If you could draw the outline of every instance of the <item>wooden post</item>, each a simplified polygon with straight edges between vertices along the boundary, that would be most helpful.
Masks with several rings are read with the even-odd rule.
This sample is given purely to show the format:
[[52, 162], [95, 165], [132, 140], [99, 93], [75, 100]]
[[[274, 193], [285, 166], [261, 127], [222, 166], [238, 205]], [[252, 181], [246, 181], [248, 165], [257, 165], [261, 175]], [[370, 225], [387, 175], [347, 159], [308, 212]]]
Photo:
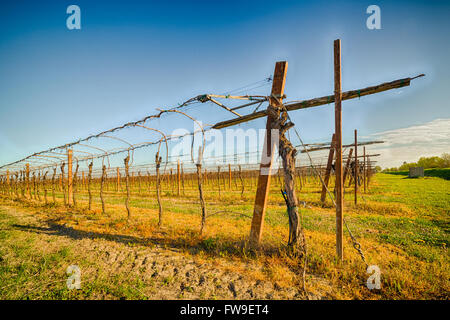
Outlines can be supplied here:
[[77, 206], [76, 197], [77, 190], [78, 186], [78, 176], [79, 164], [77, 160], [75, 172], [73, 176], [73, 206], [75, 207]]
[[116, 169], [117, 180], [116, 183], [117, 184], [116, 187], [117, 192], [121, 191], [120, 190], [120, 170], [118, 166]]
[[36, 199], [36, 181], [35, 172], [33, 172], [32, 175], [32, 181], [31, 179], [32, 185], [32, 198], [35, 199]]
[[170, 171], [170, 175], [169, 182], [172, 195], [174, 192], [173, 177], [173, 170], [171, 167]]
[[124, 160], [125, 172], [126, 192], [125, 205], [127, 212], [127, 218], [129, 221], [131, 217], [131, 213], [129, 205], [130, 195], [130, 191], [129, 172], [129, 160], [130, 158], [128, 154], [127, 156]]
[[102, 172], [100, 184], [100, 197], [102, 208], [102, 214], [105, 214], [105, 203], [103, 194], [104, 188], [105, 179], [106, 175], [106, 167], [104, 164], [102, 167]]
[[26, 181], [26, 190], [29, 197], [31, 200], [31, 196], [30, 179], [30, 166], [28, 162], [26, 165], [26, 173], [25, 177]]
[[44, 193], [44, 200], [46, 205], [48, 204], [47, 195], [46, 177], [46, 176], [48, 172], [46, 171], [43, 175], [42, 182]]
[[221, 196], [220, 179], [220, 166], [218, 166], [217, 179], [218, 185], [218, 187], [219, 201]]
[[347, 161], [344, 172], [343, 181], [344, 185], [345, 184], [346, 178], [348, 174], [348, 170], [349, 171], [352, 157], [353, 149], [350, 149], [348, 156]]
[[180, 161], [178, 158], [177, 163], [177, 196], [180, 196], [181, 188], [181, 180], [180, 182], [181, 178], [180, 165]]
[[333, 134], [330, 148], [329, 153], [326, 170], [325, 172], [324, 183], [322, 186], [321, 198], [320, 200], [322, 204], [325, 204], [326, 197], [329, 180], [332, 167], [332, 163], [334, 158], [334, 154], [336, 142], [336, 136], [337, 135]]
[[358, 183], [358, 165], [357, 146], [357, 131], [355, 128], [354, 132], [355, 146], [355, 162], [354, 169], [355, 169], [354, 176], [354, 181], [355, 185], [354, 192], [354, 204], [357, 205], [357, 201]]
[[162, 213], [163, 215], [161, 200], [160, 192], [161, 194], [160, 187], [160, 167], [162, 159], [163, 158], [159, 156], [159, 151], [158, 151], [155, 157], [156, 171], [156, 190], [157, 200], [159, 208], [159, 213], [158, 218], [159, 216], [158, 223], [158, 227], [161, 227], [162, 223]]
[[[277, 119], [272, 115], [268, 113], [267, 119], [265, 136], [262, 157], [259, 174], [252, 221], [250, 235], [250, 242], [254, 244], [259, 244], [262, 236], [263, 225], [270, 185], [271, 173], [273, 158], [273, 152], [274, 146], [272, 139], [272, 134], [271, 130], [273, 125], [273, 121]], [[288, 64], [286, 61], [276, 63], [274, 72], [271, 95], [276, 96], [281, 103], [283, 97]], [[270, 104], [276, 104], [273, 98], [270, 98]], [[268, 108], [269, 111], [270, 106]]]
[[228, 180], [229, 190], [231, 190], [232, 174], [231, 171], [231, 164], [228, 164], [228, 171], [229, 175], [228, 179], [229, 178]]
[[372, 164], [371, 164], [369, 156], [367, 154], [367, 161], [369, 168], [368, 174], [367, 177], [367, 189], [369, 192], [369, 186], [371, 177], [373, 173], [373, 171]]
[[245, 187], [243, 178], [242, 177], [242, 172], [241, 165], [239, 165], [239, 177], [241, 184], [241, 199], [243, 198], [244, 190]]
[[62, 187], [64, 202], [65, 207], [67, 204], [67, 203], [66, 184], [64, 180], [65, 173], [64, 169], [65, 165], [65, 163], [62, 163], [60, 167], [61, 172], [60, 177], [60, 178], [62, 182]]
[[36, 183], [36, 192], [37, 198], [40, 202], [41, 200], [39, 186], [40, 186], [41, 174], [40, 170], [39, 172], [38, 170], [38, 177]]
[[336, 249], [339, 260], [343, 261], [343, 205], [344, 207], [343, 198], [343, 181], [342, 158], [342, 114], [341, 101], [342, 97], [341, 84], [341, 52], [340, 39], [334, 41], [334, 60], [335, 100], [335, 129], [336, 141], [335, 145], [336, 151], [336, 163], [335, 167], [336, 177], [336, 184], [335, 182], [336, 190]]
[[72, 170], [72, 161], [73, 153], [72, 149], [68, 149], [67, 155], [68, 159], [68, 204], [70, 207], [73, 203], [73, 189]]
[[87, 187], [88, 193], [88, 210], [91, 210], [92, 208], [92, 194], [91, 190], [92, 174], [93, 162], [90, 162], [88, 166], [88, 183]]
[[16, 199], [19, 199], [20, 198], [19, 191], [19, 183], [20, 185], [19, 178], [19, 174], [17, 171], [15, 174], [15, 181], [14, 186], [15, 184], [15, 189]]
[[363, 179], [364, 189], [364, 193], [366, 193], [366, 184], [367, 178], [366, 161], [366, 154], [365, 145], [363, 148]]
[[10, 173], [8, 169], [6, 172], [6, 176], [7, 190], [9, 194], [10, 182]]
[[140, 195], [141, 191], [141, 174], [139, 170], [138, 173], [138, 178], [137, 176], [138, 182], [138, 192]]
[[54, 169], [53, 167], [52, 183], [52, 197], [53, 203], [56, 203], [55, 191], [56, 185], [55, 187], [55, 182], [57, 167], [55, 167]]
[[[185, 189], [184, 178], [185, 180], [184, 171], [183, 164], [181, 164], [181, 178], [182, 192], [184, 197], [185, 193]], [[205, 177], [207, 176], [206, 171], [205, 169]]]

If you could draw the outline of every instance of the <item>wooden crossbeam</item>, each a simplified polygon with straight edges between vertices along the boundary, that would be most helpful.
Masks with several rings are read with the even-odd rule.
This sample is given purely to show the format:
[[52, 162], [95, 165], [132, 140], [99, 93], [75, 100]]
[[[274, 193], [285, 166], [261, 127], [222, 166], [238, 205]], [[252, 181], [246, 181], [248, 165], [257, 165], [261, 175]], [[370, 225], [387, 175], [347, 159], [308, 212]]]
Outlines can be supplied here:
[[244, 100], [251, 100], [264, 99], [263, 101], [265, 100], [266, 96], [256, 95], [251, 96], [247, 95], [241, 96], [223, 95], [211, 94], [206, 95], [210, 97], [221, 98], [231, 99]]
[[[302, 153], [317, 151], [322, 150], [326, 150], [331, 148], [331, 143], [330, 146], [326, 146], [322, 147], [312, 148], [299, 151]], [[373, 144], [377, 144], [384, 143], [384, 141], [370, 141], [368, 142], [362, 142], [358, 143], [358, 146], [364, 146]], [[355, 145], [353, 144], [342, 145], [343, 148], [353, 147]]]
[[[388, 82], [358, 90], [353, 90], [342, 93], [342, 101], [373, 94], [393, 89], [409, 86], [411, 80], [424, 76], [424, 74], [421, 74], [415, 77], [405, 78]], [[327, 104], [334, 103], [335, 99], [334, 95], [330, 95], [323, 97], [300, 101], [295, 103], [285, 104], [286, 109], [290, 111], [315, 107]], [[215, 129], [219, 129], [243, 123], [263, 117], [267, 116], [267, 110], [263, 110], [243, 116], [238, 118], [232, 119], [217, 123], [211, 128]]]

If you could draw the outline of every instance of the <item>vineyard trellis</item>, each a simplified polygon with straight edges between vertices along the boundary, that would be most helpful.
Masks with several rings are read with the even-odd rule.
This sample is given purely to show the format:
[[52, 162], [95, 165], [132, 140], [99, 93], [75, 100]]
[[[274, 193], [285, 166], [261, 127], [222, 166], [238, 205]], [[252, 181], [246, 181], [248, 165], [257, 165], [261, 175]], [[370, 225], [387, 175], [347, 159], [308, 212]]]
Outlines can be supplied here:
[[[128, 221], [133, 217], [130, 201], [133, 193], [149, 195], [148, 190], [154, 190], [158, 207], [158, 226], [162, 227], [164, 219], [164, 209], [162, 205], [163, 190], [179, 197], [184, 196], [188, 188], [197, 189], [201, 215], [200, 234], [204, 231], [208, 217], [222, 212], [207, 213], [205, 189], [218, 191], [219, 200], [225, 191], [237, 191], [242, 199], [246, 190], [256, 190], [250, 238], [256, 245], [261, 241], [265, 209], [270, 187], [271, 172], [274, 167], [274, 144], [271, 134], [273, 128], [279, 130], [279, 154], [282, 161], [278, 164], [277, 183], [285, 197], [289, 220], [289, 245], [305, 246], [297, 194], [306, 183], [315, 183], [321, 190], [321, 203], [326, 204], [325, 193], [329, 194], [332, 202], [336, 204], [338, 219], [338, 257], [342, 259], [342, 240], [343, 194], [347, 180], [355, 185], [355, 203], [360, 182], [359, 157], [363, 158], [362, 165], [363, 191], [367, 191], [374, 168], [376, 154], [366, 153], [365, 147], [382, 141], [370, 141], [359, 143], [355, 140], [353, 144], [342, 145], [340, 111], [340, 102], [393, 89], [409, 86], [411, 81], [423, 75], [396, 80], [369, 87], [341, 93], [340, 74], [340, 43], [335, 43], [335, 94], [314, 99], [285, 102], [284, 88], [288, 62], [277, 62], [274, 75], [246, 88], [250, 90], [272, 82], [272, 91], [271, 95], [247, 94], [243, 95], [219, 94], [203, 94], [195, 96], [172, 108], [158, 109], [158, 113], [55, 147], [34, 153], [19, 160], [0, 166], [0, 185], [2, 194], [20, 200], [33, 200], [48, 204], [47, 191], [51, 191], [51, 201], [57, 204], [57, 195], [61, 195], [65, 206], [76, 207], [83, 205], [79, 193], [87, 192], [87, 210], [93, 210], [94, 192], [98, 190], [103, 214], [107, 212], [107, 205], [104, 198], [105, 194], [126, 192], [125, 205]], [[205, 133], [212, 130], [218, 130], [243, 123], [267, 116], [264, 147], [262, 153], [256, 150], [256, 156], [266, 159], [259, 164], [236, 163], [238, 154], [205, 158]], [[291, 111], [331, 104], [335, 102], [336, 128], [335, 137], [328, 143], [304, 144], [289, 115]], [[195, 106], [213, 106], [236, 117], [229, 120], [208, 124], [201, 123], [194, 115], [188, 114]], [[181, 117], [196, 125], [196, 129], [187, 133], [169, 134], [161, 125], [158, 129], [156, 121], [168, 116]], [[187, 137], [191, 139], [189, 161], [180, 161], [182, 155], [170, 156], [168, 144]], [[145, 148], [154, 151], [153, 163], [134, 164], [136, 152]], [[301, 144], [295, 147], [285, 135], [293, 127]], [[130, 129], [137, 130], [141, 141], [130, 141], [126, 133]], [[329, 150], [328, 157], [312, 158], [309, 152]], [[336, 193], [334, 200], [328, 188], [334, 172]], [[310, 165], [301, 165], [295, 157], [306, 153]], [[123, 165], [111, 166], [112, 159], [125, 154]], [[195, 140], [198, 135], [202, 136], [196, 159], [194, 150]], [[357, 146], [364, 146], [364, 151], [361, 157], [357, 152]], [[222, 165], [207, 164], [219, 159], [223, 161]], [[238, 155], [248, 157], [253, 152], [247, 151]], [[345, 148], [351, 148], [346, 156], [342, 156]], [[228, 212], [249, 217], [244, 212]], [[165, 145], [165, 158], [162, 154], [161, 145]], [[261, 174], [265, 169], [269, 169], [269, 174]], [[245, 115], [242, 111], [254, 109]], [[125, 180], [125, 189], [121, 186]], [[46, 178], [52, 172], [51, 178]]]

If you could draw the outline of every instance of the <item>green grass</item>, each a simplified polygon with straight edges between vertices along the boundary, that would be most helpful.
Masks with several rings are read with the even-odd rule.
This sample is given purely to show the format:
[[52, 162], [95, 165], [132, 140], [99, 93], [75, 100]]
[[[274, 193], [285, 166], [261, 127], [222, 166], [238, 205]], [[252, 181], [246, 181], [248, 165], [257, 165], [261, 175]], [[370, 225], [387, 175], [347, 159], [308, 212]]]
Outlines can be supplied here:
[[450, 181], [439, 178], [431, 177], [427, 177], [419, 179], [411, 179], [396, 175], [379, 173], [376, 178], [377, 180], [377, 185], [371, 187], [371, 193], [366, 196], [368, 199], [382, 203], [394, 204], [404, 204], [416, 215], [422, 217], [428, 217], [446, 221], [448, 222], [450, 210]]
[[[450, 180], [450, 168], [433, 168], [429, 169], [425, 169], [424, 172], [424, 176], [427, 177], [434, 177], [441, 178], [446, 180]], [[397, 171], [395, 172], [385, 172], [388, 174], [398, 175], [407, 176], [409, 175], [409, 171]]]
[[[353, 205], [353, 187], [346, 189], [344, 215], [350, 228], [362, 245], [369, 264], [378, 264], [382, 270], [384, 290], [377, 295], [364, 291], [365, 269], [359, 257], [352, 247], [348, 234], [345, 229], [345, 265], [338, 273], [334, 263], [335, 251], [335, 212], [328, 198], [326, 207], [320, 206], [320, 186], [317, 181], [309, 180], [298, 193], [299, 201], [306, 201], [307, 207], [299, 206], [307, 236], [309, 255], [308, 272], [325, 278], [345, 293], [344, 297], [359, 298], [440, 298], [448, 296], [449, 261], [448, 252], [450, 227], [450, 181], [439, 177], [430, 177], [410, 179], [401, 173], [379, 173], [373, 177], [368, 191], [358, 195], [358, 206]], [[165, 233], [159, 240], [163, 243], [183, 243], [185, 250], [206, 256], [210, 259], [221, 258], [258, 260], [267, 266], [269, 277], [282, 278], [283, 268], [297, 268], [299, 262], [282, 253], [283, 244], [287, 239], [288, 219], [284, 202], [279, 192], [280, 186], [273, 178], [265, 220], [264, 241], [282, 249], [267, 254], [255, 255], [242, 250], [236, 243], [248, 235], [251, 219], [230, 212], [252, 215], [255, 187], [248, 184], [242, 198], [239, 189], [233, 185], [233, 190], [222, 189], [220, 199], [215, 185], [206, 184], [204, 189], [208, 214], [223, 211], [227, 213], [208, 217], [205, 233], [201, 238], [198, 234], [200, 213], [197, 190], [194, 185], [186, 189], [185, 196], [178, 197], [167, 186], [163, 193], [164, 223]], [[97, 233], [117, 232], [134, 235], [143, 232], [140, 236], [155, 236], [158, 206], [152, 189], [142, 187], [140, 195], [134, 187], [131, 198], [132, 218], [140, 228], [134, 226], [126, 227], [126, 212], [124, 206], [124, 194], [114, 192], [112, 187], [105, 194], [107, 216], [101, 215], [97, 188], [94, 192], [94, 209], [96, 214], [71, 209], [67, 211], [58, 206], [44, 208], [49, 215], [61, 217], [61, 222], [76, 222], [78, 227], [87, 230], [95, 226]], [[101, 295], [118, 298], [140, 298], [139, 285], [135, 280], [117, 278], [106, 283], [95, 279], [75, 296], [63, 295], [55, 285], [54, 297], [73, 298], [87, 298]], [[15, 235], [0, 227], [0, 239], [25, 260], [21, 270], [36, 270], [34, 264], [25, 259], [33, 246], [33, 238], [28, 244], [23, 240], [18, 244], [11, 240]], [[44, 259], [58, 263], [71, 257], [73, 250], [61, 248]], [[83, 191], [77, 195], [80, 207], [86, 207], [87, 194]], [[445, 175], [446, 169], [434, 173], [427, 170], [428, 175]], [[18, 266], [7, 266], [15, 269], [4, 272], [19, 274]], [[46, 272], [45, 264], [42, 259], [35, 262]], [[57, 198], [61, 204], [62, 195], [57, 193]], [[172, 279], [165, 279], [166, 286]], [[329, 187], [333, 189], [333, 178]], [[6, 250], [3, 244], [0, 250]]]

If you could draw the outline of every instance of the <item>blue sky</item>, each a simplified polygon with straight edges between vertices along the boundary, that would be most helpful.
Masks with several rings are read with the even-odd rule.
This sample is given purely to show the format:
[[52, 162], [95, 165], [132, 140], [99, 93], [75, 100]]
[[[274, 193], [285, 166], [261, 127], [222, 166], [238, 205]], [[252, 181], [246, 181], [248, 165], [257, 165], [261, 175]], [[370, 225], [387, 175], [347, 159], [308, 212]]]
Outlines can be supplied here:
[[[341, 38], [342, 43], [342, 87], [346, 91], [423, 73], [427, 77], [416, 80], [408, 87], [343, 103], [343, 127], [344, 143], [351, 143], [355, 127], [364, 138], [383, 137], [382, 133], [435, 123], [437, 119], [449, 119], [450, 57], [450, 3], [446, 1], [342, 1], [336, 2], [312, 1], [77, 1], [2, 1], [0, 13], [0, 137], [0, 165], [16, 160], [34, 152], [54, 146], [152, 114], [159, 107], [168, 107], [201, 93], [219, 93], [263, 79], [272, 74], [275, 61], [286, 59], [289, 63], [286, 87], [288, 101], [333, 94], [333, 39]], [[306, 142], [328, 141], [334, 129], [334, 109], [332, 105], [291, 113], [293, 120]], [[66, 7], [76, 3], [81, 9], [81, 30], [67, 30], [66, 25]], [[366, 7], [376, 3], [381, 9], [381, 30], [366, 29]], [[383, 165], [399, 165], [405, 153], [391, 150]], [[411, 161], [430, 151], [433, 140], [403, 160]], [[434, 153], [450, 152], [450, 144], [441, 141]], [[444, 140], [450, 140], [445, 121], [438, 121]], [[217, 114], [201, 110], [202, 120], [211, 122]], [[257, 120], [241, 127], [264, 127], [264, 120]], [[268, 95], [271, 86], [259, 89]], [[175, 121], [169, 124], [174, 127], [185, 125]], [[390, 148], [395, 148], [397, 143], [391, 141]]]

